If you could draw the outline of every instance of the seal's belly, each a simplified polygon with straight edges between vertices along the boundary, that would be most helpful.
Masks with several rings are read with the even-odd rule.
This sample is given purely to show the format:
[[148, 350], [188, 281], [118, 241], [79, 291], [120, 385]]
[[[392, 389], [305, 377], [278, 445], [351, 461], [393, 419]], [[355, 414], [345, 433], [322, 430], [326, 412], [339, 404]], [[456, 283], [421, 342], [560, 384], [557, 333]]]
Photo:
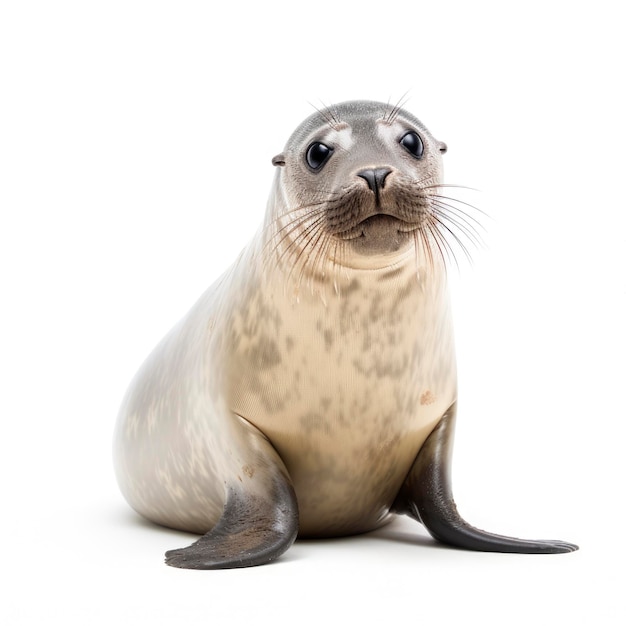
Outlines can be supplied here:
[[231, 394], [233, 411], [251, 422], [268, 437], [287, 466], [297, 494], [300, 516], [300, 535], [309, 536], [337, 535], [364, 532], [382, 524], [424, 440], [455, 398], [456, 384], [452, 338], [445, 310], [436, 316], [428, 303], [411, 298], [369, 298], [366, 291], [361, 297], [328, 303], [323, 308], [311, 306], [276, 309], [266, 333], [255, 332], [251, 339], [239, 336], [238, 381]]

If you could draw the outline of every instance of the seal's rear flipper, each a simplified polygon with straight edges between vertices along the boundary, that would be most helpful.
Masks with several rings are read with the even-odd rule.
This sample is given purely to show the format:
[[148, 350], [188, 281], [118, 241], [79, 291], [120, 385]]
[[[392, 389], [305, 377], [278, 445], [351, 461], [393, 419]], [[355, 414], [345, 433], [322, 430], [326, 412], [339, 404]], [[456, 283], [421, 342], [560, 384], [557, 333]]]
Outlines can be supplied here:
[[472, 526], [463, 520], [457, 511], [452, 495], [450, 476], [450, 469], [456, 404], [452, 404], [421, 448], [392, 508], [394, 512], [408, 515], [422, 523], [434, 538], [444, 543], [467, 549], [481, 551], [531, 553], [554, 553], [569, 552], [579, 549], [576, 545], [560, 541], [537, 541], [520, 539], [488, 533]]
[[185, 548], [168, 551], [166, 555], [166, 563], [171, 566], [192, 569], [218, 569], [248, 567], [266, 563], [275, 559], [288, 549], [295, 539], [298, 531], [298, 514], [296, 498], [290, 480], [278, 471], [273, 478], [273, 488], [265, 495], [250, 494], [239, 489], [230, 488], [222, 516], [215, 527], [193, 544]]

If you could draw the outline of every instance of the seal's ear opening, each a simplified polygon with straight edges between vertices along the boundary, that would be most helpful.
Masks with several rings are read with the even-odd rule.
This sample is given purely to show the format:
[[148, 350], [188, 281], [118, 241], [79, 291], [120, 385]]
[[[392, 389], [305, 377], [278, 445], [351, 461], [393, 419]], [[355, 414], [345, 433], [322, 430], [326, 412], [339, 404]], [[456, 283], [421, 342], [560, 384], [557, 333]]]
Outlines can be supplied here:
[[285, 165], [285, 158], [283, 154], [282, 153], [272, 158], [272, 164], [275, 166], [279, 166], [281, 167]]
[[445, 154], [447, 151], [447, 144], [443, 142], [439, 142], [439, 150], [441, 154]]

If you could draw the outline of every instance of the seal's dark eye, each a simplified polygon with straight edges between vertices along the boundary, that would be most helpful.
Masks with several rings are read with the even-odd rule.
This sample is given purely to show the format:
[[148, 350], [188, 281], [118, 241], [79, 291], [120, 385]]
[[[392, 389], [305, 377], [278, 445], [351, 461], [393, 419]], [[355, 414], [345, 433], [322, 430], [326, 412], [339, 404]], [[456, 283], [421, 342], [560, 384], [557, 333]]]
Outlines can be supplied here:
[[315, 142], [309, 146], [306, 155], [306, 160], [308, 165], [314, 170], [319, 170], [325, 163], [333, 152], [333, 149], [320, 142]]
[[400, 143], [409, 152], [418, 159], [422, 157], [424, 150], [423, 142], [417, 133], [409, 131], [401, 138]]

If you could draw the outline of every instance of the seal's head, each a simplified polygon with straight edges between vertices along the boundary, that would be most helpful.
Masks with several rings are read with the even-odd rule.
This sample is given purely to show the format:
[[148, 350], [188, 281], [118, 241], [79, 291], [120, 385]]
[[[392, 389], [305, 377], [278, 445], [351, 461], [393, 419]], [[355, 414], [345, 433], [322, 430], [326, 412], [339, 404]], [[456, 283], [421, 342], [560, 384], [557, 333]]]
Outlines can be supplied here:
[[442, 182], [442, 157], [447, 145], [435, 139], [421, 122], [403, 109], [386, 104], [366, 101], [352, 101], [333, 106], [311, 115], [294, 131], [282, 153], [273, 158], [273, 164], [280, 167], [273, 196], [279, 200], [271, 205], [268, 223], [273, 226], [274, 249], [283, 248], [284, 256], [313, 259], [313, 266], [321, 266], [326, 258], [340, 264], [373, 266], [388, 264], [411, 248], [419, 249], [432, 262], [434, 252], [446, 249], [438, 190]]

